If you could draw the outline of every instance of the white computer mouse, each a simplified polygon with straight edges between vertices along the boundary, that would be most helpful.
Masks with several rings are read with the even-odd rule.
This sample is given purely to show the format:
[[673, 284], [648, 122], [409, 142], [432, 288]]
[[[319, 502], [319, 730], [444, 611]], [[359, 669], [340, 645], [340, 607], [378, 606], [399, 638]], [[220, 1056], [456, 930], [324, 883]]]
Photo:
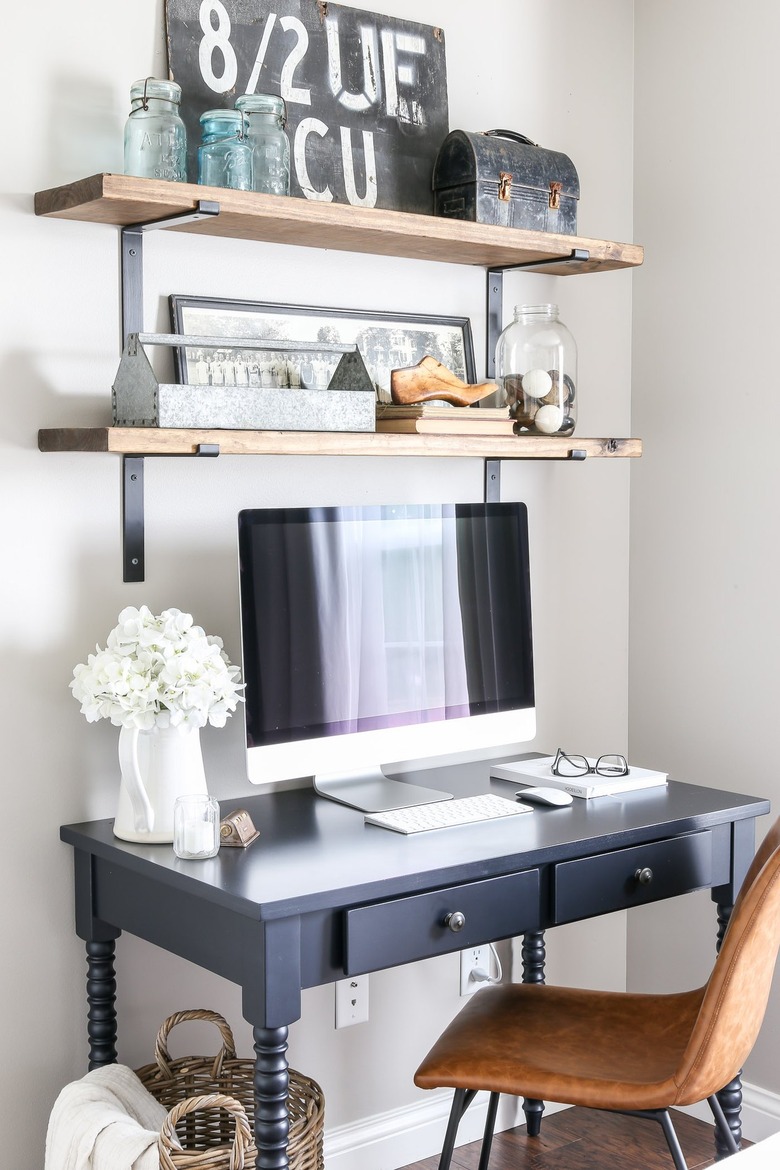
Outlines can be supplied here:
[[516, 791], [515, 796], [520, 800], [552, 806], [563, 806], [570, 805], [573, 801], [573, 795], [561, 789], [540, 786], [527, 788]]

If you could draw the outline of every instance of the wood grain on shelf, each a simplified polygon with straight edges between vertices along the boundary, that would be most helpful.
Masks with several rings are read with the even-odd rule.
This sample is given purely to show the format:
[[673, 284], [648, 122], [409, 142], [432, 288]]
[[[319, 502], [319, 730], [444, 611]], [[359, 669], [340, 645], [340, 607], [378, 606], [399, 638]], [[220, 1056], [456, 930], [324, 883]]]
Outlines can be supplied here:
[[588, 457], [639, 457], [643, 453], [641, 440], [633, 438], [584, 438], [572, 437], [406, 434], [366, 432], [300, 432], [205, 430], [173, 430], [149, 428], [96, 427], [41, 429], [38, 435], [39, 449], [44, 452], [87, 452], [135, 455], [197, 455], [199, 446], [217, 444], [221, 454], [374, 456], [477, 457], [487, 459], [570, 459], [573, 451], [584, 451]]
[[[489, 267], [502, 267], [561, 258], [561, 264], [547, 264], [543, 271], [554, 276], [635, 267], [643, 262], [643, 249], [639, 245], [485, 225], [431, 216], [321, 202], [102, 173], [35, 194], [36, 215], [124, 226], [147, 223], [195, 210], [199, 200], [218, 201], [221, 213], [170, 230], [199, 234]], [[574, 248], [587, 249], [590, 259], [575, 263], [564, 262]]]

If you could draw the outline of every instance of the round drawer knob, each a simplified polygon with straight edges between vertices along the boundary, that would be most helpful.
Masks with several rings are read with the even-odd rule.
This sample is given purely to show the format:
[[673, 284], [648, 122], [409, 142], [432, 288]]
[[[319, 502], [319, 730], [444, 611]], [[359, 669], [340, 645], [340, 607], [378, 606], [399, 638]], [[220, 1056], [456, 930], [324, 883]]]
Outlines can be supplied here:
[[636, 870], [635, 875], [635, 879], [640, 885], [647, 886], [653, 881], [653, 871], [649, 867], [645, 867]]
[[452, 932], [457, 933], [461, 931], [465, 925], [466, 920], [464, 914], [459, 911], [448, 913], [444, 920], [444, 925], [448, 927]]

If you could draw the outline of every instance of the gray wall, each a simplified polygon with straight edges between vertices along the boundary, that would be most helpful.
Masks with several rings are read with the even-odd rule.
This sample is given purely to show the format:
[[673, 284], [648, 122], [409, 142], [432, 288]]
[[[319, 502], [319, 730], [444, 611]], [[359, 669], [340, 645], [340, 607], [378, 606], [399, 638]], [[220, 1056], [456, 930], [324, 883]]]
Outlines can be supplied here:
[[[630, 741], [634, 758], [656, 762], [678, 778], [777, 800], [780, 790], [773, 738], [777, 723], [778, 576], [777, 517], [780, 487], [776, 443], [780, 411], [776, 346], [778, 294], [772, 235], [773, 193], [780, 179], [777, 139], [776, 49], [780, 35], [780, 11], [773, 0], [759, 0], [739, 8], [726, 0], [636, 3], [635, 233], [647, 248], [646, 264], [634, 279], [633, 429], [645, 439], [645, 456], [632, 472], [631, 531]], [[695, 985], [706, 977], [713, 935], [712, 906], [705, 897], [632, 917], [629, 929], [629, 983], [637, 988]], [[780, 1070], [775, 1039], [780, 1021], [780, 997], [775, 989], [765, 1028], [745, 1071], [748, 1104], [763, 1105], [769, 1117], [755, 1119], [756, 1127], [780, 1128]]]

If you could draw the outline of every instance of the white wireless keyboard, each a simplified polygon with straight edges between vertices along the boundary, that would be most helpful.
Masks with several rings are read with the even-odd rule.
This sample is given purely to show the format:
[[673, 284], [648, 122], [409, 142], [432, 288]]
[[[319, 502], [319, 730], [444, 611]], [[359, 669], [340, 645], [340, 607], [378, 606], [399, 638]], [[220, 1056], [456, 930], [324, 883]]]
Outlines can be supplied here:
[[476, 796], [442, 801], [384, 812], [365, 814], [365, 822], [401, 833], [408, 834], [490, 820], [494, 820], [534, 811], [531, 807], [489, 793]]

